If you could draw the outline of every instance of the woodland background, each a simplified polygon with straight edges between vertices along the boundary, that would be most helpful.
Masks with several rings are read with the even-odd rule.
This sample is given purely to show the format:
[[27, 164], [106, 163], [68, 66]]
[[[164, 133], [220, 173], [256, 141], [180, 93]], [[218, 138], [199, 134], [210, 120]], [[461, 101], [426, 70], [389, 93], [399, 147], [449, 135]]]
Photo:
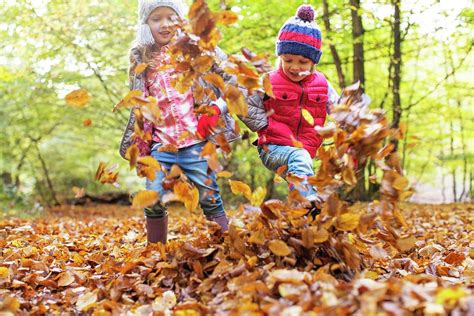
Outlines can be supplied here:
[[[97, 195], [107, 191], [139, 191], [144, 184], [118, 155], [118, 144], [129, 113], [125, 110], [113, 114], [112, 109], [128, 92], [127, 74], [129, 49], [134, 37], [137, 1], [93, 1], [50, 1], [44, 0], [16, 1], [0, 0], [0, 94], [1, 166], [0, 197], [4, 214], [19, 215], [18, 210], [40, 211], [43, 207], [65, 202], [83, 188], [88, 194]], [[323, 32], [323, 59], [318, 67], [339, 90], [357, 80], [361, 81], [372, 100], [372, 107], [385, 108], [393, 124], [406, 132], [398, 147], [406, 173], [419, 191], [410, 200], [416, 202], [451, 202], [471, 200], [474, 194], [472, 188], [474, 172], [474, 114], [472, 110], [474, 58], [472, 52], [474, 11], [469, 0], [445, 1], [425, 0], [421, 1], [395, 0], [364, 1], [358, 0], [306, 1], [317, 8], [317, 21]], [[213, 10], [229, 9], [239, 14], [239, 23], [222, 29], [223, 37], [220, 46], [228, 53], [238, 53], [242, 45], [256, 52], [269, 52], [274, 62], [274, 40], [280, 27], [295, 11], [302, 1], [247, 0], [207, 1]], [[262, 166], [252, 142], [256, 135], [251, 135], [235, 145], [232, 159], [224, 162], [226, 169], [253, 188], [260, 186], [267, 187], [269, 197], [284, 197], [287, 185], [273, 182], [273, 175]], [[119, 164], [121, 188], [105, 186], [93, 180], [99, 161]], [[68, 106], [64, 100], [65, 94], [82, 87], [93, 96], [89, 106], [81, 109]], [[367, 180], [374, 170], [369, 161], [355, 191], [356, 199], [370, 199], [375, 185]], [[226, 204], [236, 200], [226, 184], [221, 186]]]

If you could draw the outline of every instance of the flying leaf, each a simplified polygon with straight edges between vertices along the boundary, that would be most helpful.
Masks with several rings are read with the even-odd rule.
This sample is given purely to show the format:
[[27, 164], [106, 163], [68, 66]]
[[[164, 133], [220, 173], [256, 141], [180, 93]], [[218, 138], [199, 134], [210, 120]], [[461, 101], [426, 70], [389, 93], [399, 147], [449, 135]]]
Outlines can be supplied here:
[[246, 184], [240, 181], [230, 180], [229, 181], [230, 187], [233, 194], [243, 194], [250, 202], [252, 198], [252, 195], [251, 188]]
[[238, 21], [238, 15], [235, 13], [231, 11], [222, 11], [214, 13], [214, 17], [217, 23], [227, 26], [235, 23]]
[[397, 190], [401, 191], [406, 190], [409, 186], [409, 181], [406, 177], [400, 176], [398, 176], [394, 181], [392, 186]]
[[313, 126], [314, 124], [314, 119], [310, 112], [306, 109], [302, 109], [302, 115], [305, 120], [309, 125]]
[[142, 64], [139, 64], [135, 67], [134, 72], [137, 76], [144, 72], [148, 66], [148, 64], [144, 63], [140, 63]]
[[132, 206], [133, 208], [140, 209], [148, 207], [153, 205], [158, 202], [159, 198], [159, 196], [158, 192], [149, 190], [147, 191], [142, 191], [136, 194], [133, 199]]
[[90, 127], [92, 125], [92, 121], [91, 119], [87, 119], [83, 121], [83, 126], [86, 127]]
[[135, 144], [133, 144], [127, 149], [125, 157], [129, 162], [130, 170], [132, 170], [137, 164], [138, 159], [139, 155], [139, 149], [137, 145]]
[[79, 89], [70, 93], [65, 96], [65, 100], [68, 104], [72, 106], [81, 108], [86, 106], [89, 102], [91, 98], [87, 90], [83, 89]]
[[263, 85], [265, 93], [270, 97], [273, 98], [275, 98], [275, 96], [273, 92], [273, 88], [271, 83], [270, 78], [268, 74], [267, 73], [264, 77], [263, 81]]

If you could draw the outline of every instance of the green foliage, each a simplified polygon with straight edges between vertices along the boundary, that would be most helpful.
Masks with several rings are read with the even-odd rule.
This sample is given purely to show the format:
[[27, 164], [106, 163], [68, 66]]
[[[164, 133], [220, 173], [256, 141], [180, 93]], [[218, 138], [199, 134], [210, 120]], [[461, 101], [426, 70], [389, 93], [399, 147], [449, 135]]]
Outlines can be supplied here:
[[[40, 196], [52, 203], [44, 167], [60, 200], [72, 196], [71, 186], [85, 187], [88, 192], [97, 193], [116, 189], [93, 183], [93, 177], [99, 161], [120, 164], [122, 189], [135, 190], [144, 185], [117, 155], [118, 145], [128, 112], [112, 113], [111, 109], [127, 92], [128, 51], [134, 37], [137, 1], [20, 1], [8, 2], [0, 7], [3, 20], [0, 24], [1, 49], [0, 60], [0, 129], [2, 172], [8, 172], [21, 181], [14, 194], [2, 187], [2, 199], [24, 204], [25, 194], [33, 201]], [[427, 0], [417, 6], [402, 2], [402, 31], [407, 30], [402, 44], [403, 56], [402, 93], [403, 121], [408, 130], [406, 140], [402, 140], [401, 151], [408, 174], [415, 180], [430, 181], [439, 170], [444, 174], [454, 165], [460, 175], [466, 160], [472, 173], [473, 157], [472, 146], [467, 146], [474, 135], [472, 104], [472, 27], [473, 11], [467, 7], [452, 18], [450, 28], [432, 28], [430, 32], [417, 18], [429, 8], [438, 6], [434, 0]], [[293, 14], [300, 3], [295, 1], [253, 0], [227, 0], [224, 5], [241, 15], [238, 23], [223, 30], [222, 48], [229, 53], [236, 53], [243, 45], [257, 52], [268, 52], [274, 60], [275, 38], [281, 25]], [[389, 73], [392, 12], [390, 2], [362, 1], [362, 13], [365, 30], [366, 90], [373, 100], [373, 107], [383, 106], [389, 112], [392, 104], [389, 82]], [[322, 19], [322, 5], [320, 1], [310, 1], [317, 9], [317, 20], [323, 32], [324, 54], [319, 68], [337, 87], [337, 74], [328, 44], [336, 45], [348, 85], [352, 80], [352, 38], [349, 6], [346, 1], [329, 1], [332, 32], [326, 33]], [[266, 187], [274, 175], [262, 166], [255, 148], [249, 143], [256, 138], [251, 134], [250, 140], [237, 144], [228, 168], [239, 179], [251, 185], [253, 190], [259, 186]], [[93, 97], [86, 109], [71, 108], [64, 101], [65, 94], [79, 87], [87, 89]], [[275, 192], [276, 196], [286, 193], [286, 184], [278, 184]], [[231, 200], [227, 183], [222, 183], [224, 198]], [[211, 0], [210, 6], [217, 11], [223, 1]], [[84, 127], [82, 122], [87, 119], [92, 120], [92, 126]], [[40, 155], [44, 159], [45, 167], [40, 160]]]

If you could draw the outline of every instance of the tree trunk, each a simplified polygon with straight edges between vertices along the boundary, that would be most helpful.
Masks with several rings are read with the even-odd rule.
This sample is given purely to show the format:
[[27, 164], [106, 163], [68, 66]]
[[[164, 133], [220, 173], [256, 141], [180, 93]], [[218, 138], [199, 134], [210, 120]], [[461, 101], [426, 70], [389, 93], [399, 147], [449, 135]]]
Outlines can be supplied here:
[[353, 75], [354, 81], [360, 81], [362, 89], [365, 89], [365, 79], [364, 56], [364, 32], [361, 15], [359, 14], [360, 10], [360, 0], [350, 0], [351, 10], [352, 24], [353, 46]]
[[[345, 78], [342, 67], [342, 63], [335, 45], [334, 44], [332, 38], [329, 39], [330, 42], [329, 45], [338, 76], [338, 80], [339, 86], [341, 90], [346, 86], [345, 79]], [[323, 0], [323, 19], [327, 35], [328, 36], [333, 33], [332, 32], [329, 14], [329, 7], [328, 2], [327, 0]]]
[[[392, 93], [393, 97], [393, 103], [392, 108], [393, 112], [392, 125], [393, 128], [399, 128], [402, 115], [401, 99], [400, 94], [401, 75], [402, 59], [401, 50], [401, 46], [402, 38], [401, 40], [400, 21], [400, 6], [401, 0], [391, 0], [394, 8], [393, 35], [393, 43], [394, 47], [393, 54], [391, 61], [391, 64], [393, 64]], [[393, 142], [396, 150], [398, 146], [398, 140], [395, 139]]]
[[[457, 192], [456, 173], [456, 166], [454, 166], [451, 168], [452, 180], [453, 200], [455, 202], [457, 202]], [[450, 154], [451, 160], [454, 156], [454, 130], [452, 121], [450, 121]]]
[[52, 199], [55, 203], [55, 205], [60, 205], [60, 203], [57, 198], [56, 192], [55, 191], [51, 180], [49, 174], [44, 158], [43, 158], [39, 149], [38, 143], [37, 142], [35, 143], [38, 157], [39, 161], [40, 159], [41, 164], [46, 180]]
[[[365, 90], [365, 79], [364, 56], [364, 32], [361, 15], [359, 14], [360, 10], [360, 0], [350, 0], [352, 23], [353, 49], [353, 82], [359, 81], [363, 90]], [[354, 199], [359, 200], [367, 200], [368, 196], [366, 186], [365, 169], [367, 162], [360, 163], [356, 174], [358, 180], [353, 192]]]

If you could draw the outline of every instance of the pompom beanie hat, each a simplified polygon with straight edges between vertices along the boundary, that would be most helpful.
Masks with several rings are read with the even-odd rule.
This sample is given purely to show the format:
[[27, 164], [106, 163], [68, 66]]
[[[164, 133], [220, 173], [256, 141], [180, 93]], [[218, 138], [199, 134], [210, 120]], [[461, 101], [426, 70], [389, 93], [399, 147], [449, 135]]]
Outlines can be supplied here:
[[298, 9], [296, 15], [290, 18], [283, 26], [280, 30], [277, 38], [276, 51], [277, 55], [288, 54], [299, 55], [309, 59], [316, 64], [319, 63], [322, 53], [321, 49], [322, 41], [322, 37], [320, 29], [314, 20], [315, 16], [315, 11], [311, 5], [301, 5]]
[[153, 45], [155, 42], [150, 28], [147, 22], [149, 16], [156, 8], [161, 7], [168, 7], [174, 10], [181, 19], [184, 18], [183, 11], [180, 0], [139, 0], [138, 10], [138, 14], [139, 18], [138, 25], [136, 41], [137, 44], [142, 46], [149, 45]]

